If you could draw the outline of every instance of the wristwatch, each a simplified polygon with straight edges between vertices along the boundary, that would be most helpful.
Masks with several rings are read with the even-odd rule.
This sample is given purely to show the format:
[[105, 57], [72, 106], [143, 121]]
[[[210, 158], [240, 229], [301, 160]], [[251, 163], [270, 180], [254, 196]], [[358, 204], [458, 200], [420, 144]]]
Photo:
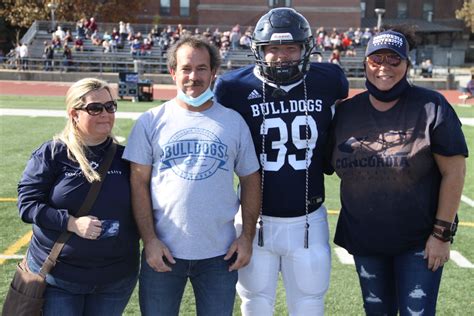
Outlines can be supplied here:
[[[432, 236], [444, 242], [451, 242], [453, 241], [453, 237], [456, 231], [457, 227], [456, 222], [452, 223], [445, 221], [437, 219], [436, 218], [434, 225], [437, 225], [433, 227]], [[439, 226], [441, 227], [436, 227]]]

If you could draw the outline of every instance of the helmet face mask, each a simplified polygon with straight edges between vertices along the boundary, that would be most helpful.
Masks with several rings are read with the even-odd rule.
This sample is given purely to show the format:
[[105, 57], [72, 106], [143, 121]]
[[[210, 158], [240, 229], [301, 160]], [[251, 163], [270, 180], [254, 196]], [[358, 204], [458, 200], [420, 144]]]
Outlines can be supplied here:
[[[268, 81], [279, 85], [286, 84], [296, 81], [302, 78], [308, 69], [310, 56], [314, 46], [314, 41], [309, 23], [303, 16], [291, 8], [276, 8], [261, 17], [256, 26], [252, 38], [252, 50], [256, 60], [256, 64], [260, 69], [261, 75]], [[297, 44], [301, 45], [301, 54], [300, 59], [292, 62], [265, 62], [265, 56], [264, 47], [268, 45], [284, 45]]]
[[279, 84], [283, 84], [292, 82], [298, 80], [302, 78], [304, 74], [301, 70], [303, 61], [301, 58], [299, 61], [288, 62], [279, 62], [275, 61], [273, 62], [257, 61], [257, 65], [262, 69], [261, 73], [265, 78], [271, 82]]

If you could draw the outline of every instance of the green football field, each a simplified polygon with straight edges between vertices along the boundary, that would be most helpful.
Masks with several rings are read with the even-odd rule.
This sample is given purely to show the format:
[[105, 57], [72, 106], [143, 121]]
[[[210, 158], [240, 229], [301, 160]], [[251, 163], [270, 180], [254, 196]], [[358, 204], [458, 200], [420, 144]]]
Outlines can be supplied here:
[[[24, 254], [31, 226], [21, 222], [16, 207], [16, 186], [22, 171], [32, 151], [62, 129], [65, 119], [60, 117], [42, 117], [32, 111], [28, 111], [27, 116], [0, 115], [0, 268], [0, 304], [2, 305], [19, 255]], [[467, 159], [467, 176], [459, 213], [461, 222], [455, 242], [452, 246], [452, 258], [444, 269], [437, 308], [439, 315], [473, 315], [474, 303], [474, 245], [474, 165], [471, 159]], [[326, 315], [363, 315], [362, 302], [354, 265], [350, 263], [350, 257], [332, 244], [332, 268], [330, 288], [326, 298]], [[0, 96], [0, 114], [7, 109], [35, 109], [61, 110], [65, 108], [63, 97], [55, 97]], [[326, 177], [326, 205], [330, 211], [329, 220], [332, 240], [339, 207], [339, 185], [336, 176]], [[141, 112], [160, 103], [134, 103], [127, 101], [119, 101], [119, 112]], [[126, 142], [126, 138], [134, 123], [133, 119], [117, 118], [114, 133]], [[187, 287], [181, 308], [181, 315], [195, 315], [194, 300], [191, 287]], [[277, 302], [275, 308], [275, 315], [287, 315], [284, 290], [280, 281], [277, 295]], [[140, 315], [136, 290], [125, 312], [126, 315]], [[466, 124], [462, 128], [472, 151], [474, 138], [474, 127]], [[455, 106], [459, 116], [465, 118], [474, 118], [474, 109]], [[234, 315], [240, 315], [238, 297], [234, 309]]]

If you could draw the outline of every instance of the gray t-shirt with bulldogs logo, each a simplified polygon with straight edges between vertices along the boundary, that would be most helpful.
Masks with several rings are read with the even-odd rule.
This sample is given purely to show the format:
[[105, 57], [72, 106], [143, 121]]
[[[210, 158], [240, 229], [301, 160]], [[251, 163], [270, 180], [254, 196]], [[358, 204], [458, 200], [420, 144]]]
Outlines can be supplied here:
[[140, 116], [132, 130], [124, 153], [123, 158], [135, 163], [153, 166], [150, 186], [156, 233], [158, 238], [170, 249], [173, 256], [180, 259], [195, 260], [210, 258], [225, 254], [236, 236], [233, 221], [239, 206], [239, 201], [233, 185], [234, 172], [239, 176], [246, 176], [258, 170], [259, 166], [251, 136], [247, 125], [239, 114], [215, 102], [210, 109], [200, 112], [194, 112], [183, 109], [172, 100], [158, 107], [151, 109]]

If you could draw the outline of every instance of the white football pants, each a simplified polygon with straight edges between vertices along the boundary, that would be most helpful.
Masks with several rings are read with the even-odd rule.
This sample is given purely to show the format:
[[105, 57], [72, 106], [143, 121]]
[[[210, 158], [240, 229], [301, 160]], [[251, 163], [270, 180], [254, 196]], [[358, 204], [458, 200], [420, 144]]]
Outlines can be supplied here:
[[[241, 311], [243, 316], [262, 316], [273, 315], [274, 306], [279, 273], [281, 271], [285, 289], [288, 309], [290, 315], [298, 316], [309, 315], [324, 315], [324, 298], [329, 286], [331, 263], [331, 253], [329, 245], [329, 233], [326, 208], [322, 205], [319, 209], [309, 214], [309, 249], [304, 249], [305, 216], [290, 218], [282, 218], [263, 216], [264, 246], [260, 248], [257, 243], [258, 237], [258, 226], [256, 236], [253, 243], [253, 253], [249, 265], [239, 270], [239, 278], [237, 286], [237, 292], [242, 300]], [[241, 225], [236, 220], [236, 228], [240, 235]]]

